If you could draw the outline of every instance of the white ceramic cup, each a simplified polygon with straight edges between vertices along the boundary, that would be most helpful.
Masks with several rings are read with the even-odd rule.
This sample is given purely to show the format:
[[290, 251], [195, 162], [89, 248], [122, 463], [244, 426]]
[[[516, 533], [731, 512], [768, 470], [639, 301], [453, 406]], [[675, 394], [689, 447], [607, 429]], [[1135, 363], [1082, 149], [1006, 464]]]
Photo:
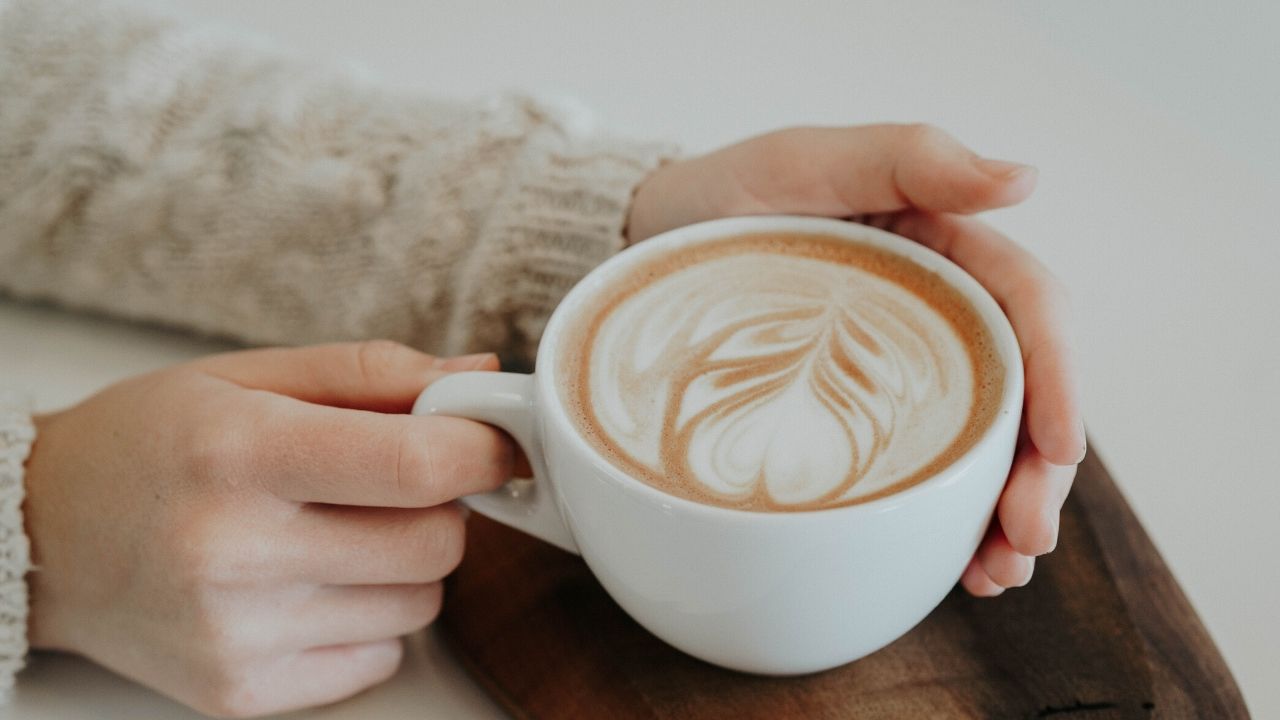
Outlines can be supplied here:
[[[720, 666], [760, 674], [802, 674], [834, 667], [867, 655], [906, 633], [940, 603], [957, 581], [982, 538], [1010, 468], [1023, 402], [1023, 371], [1016, 338], [1000, 307], [972, 277], [937, 253], [909, 240], [864, 225], [813, 218], [771, 216], [724, 219], [688, 226], [657, 236], [621, 253], [596, 268], [569, 293], [551, 317], [541, 341], [534, 375], [488, 372], [457, 373], [438, 380], [423, 392], [412, 411], [476, 419], [508, 430], [528, 455], [536, 477], [464, 501], [476, 511], [581, 556], [609, 594], [638, 622], [677, 649]], [[862, 504], [804, 512], [752, 512], [698, 503], [662, 492], [612, 465], [586, 441], [569, 418], [556, 380], [561, 354], [582, 351], [561, 341], [574, 316], [596, 309], [591, 299], [637, 263], [688, 245], [739, 234], [764, 231], [818, 233], [843, 237], [889, 249], [939, 274], [968, 298], [989, 327], [1006, 370], [1003, 397], [993, 424], [967, 453], [932, 477], [901, 492]]]

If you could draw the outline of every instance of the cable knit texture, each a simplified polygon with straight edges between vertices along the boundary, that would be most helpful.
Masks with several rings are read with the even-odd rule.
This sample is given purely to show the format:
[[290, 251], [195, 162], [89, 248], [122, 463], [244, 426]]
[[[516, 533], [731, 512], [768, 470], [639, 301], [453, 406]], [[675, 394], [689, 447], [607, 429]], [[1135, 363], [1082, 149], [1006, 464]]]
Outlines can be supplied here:
[[22, 506], [24, 491], [22, 480], [23, 468], [35, 436], [34, 428], [26, 405], [21, 399], [7, 393], [0, 393], [0, 700], [7, 698], [12, 688], [14, 675], [23, 665], [27, 649], [25, 632], [28, 610], [24, 577], [30, 566], [28, 541], [23, 531]]
[[[529, 98], [510, 97], [488, 102], [453, 103], [399, 94], [239, 39], [91, 0], [0, 0], [0, 289], [2, 293], [188, 328], [254, 343], [297, 343], [382, 337], [443, 354], [497, 350], [508, 363], [529, 366], [546, 319], [572, 283], [623, 246], [623, 226], [633, 189], [673, 148], [578, 134], [570, 117]], [[22, 656], [25, 550], [19, 511], [22, 457], [30, 440], [30, 425], [10, 411], [3, 429], [4, 608], [0, 620], [5, 679]]]

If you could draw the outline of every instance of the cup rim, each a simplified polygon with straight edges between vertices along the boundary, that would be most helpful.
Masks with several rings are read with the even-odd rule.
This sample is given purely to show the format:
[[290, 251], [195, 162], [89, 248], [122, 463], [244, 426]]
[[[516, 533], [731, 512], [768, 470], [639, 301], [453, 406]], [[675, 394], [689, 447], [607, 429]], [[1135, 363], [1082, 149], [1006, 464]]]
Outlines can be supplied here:
[[[1024, 392], [1024, 371], [1021, 351], [1015, 334], [1002, 308], [980, 283], [950, 259], [917, 242], [877, 228], [848, 221], [815, 217], [779, 215], [759, 215], [710, 220], [669, 230], [623, 250], [590, 271], [563, 298], [548, 321], [537, 352], [535, 370], [536, 402], [578, 449], [593, 459], [593, 465], [606, 470], [607, 477], [625, 490], [670, 509], [753, 522], [792, 522], [817, 516], [829, 517], [838, 513], [859, 514], [889, 511], [918, 497], [955, 484], [991, 445], [1006, 435], [1008, 423], [1020, 424]], [[899, 492], [851, 505], [805, 510], [767, 511], [733, 508], [694, 501], [660, 490], [624, 471], [591, 445], [570, 418], [555, 380], [558, 340], [571, 318], [591, 305], [584, 303], [609, 280], [641, 260], [684, 246], [740, 235], [771, 232], [790, 232], [825, 235], [866, 243], [894, 252], [939, 275], [968, 299], [991, 332], [998, 356], [1005, 365], [1005, 383], [995, 417], [970, 449], [933, 475]]]

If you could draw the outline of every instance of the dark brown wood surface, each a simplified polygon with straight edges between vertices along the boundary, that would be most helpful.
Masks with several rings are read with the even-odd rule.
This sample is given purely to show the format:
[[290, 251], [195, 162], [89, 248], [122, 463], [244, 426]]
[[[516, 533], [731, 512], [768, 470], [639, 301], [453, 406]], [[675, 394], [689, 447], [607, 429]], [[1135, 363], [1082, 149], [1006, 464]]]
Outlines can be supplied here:
[[1063, 514], [1058, 551], [1040, 560], [1032, 584], [989, 600], [972, 599], [957, 589], [916, 629], [878, 653], [838, 669], [800, 678], [763, 678], [727, 671], [690, 658], [666, 645], [635, 624], [603, 591], [581, 560], [479, 516], [470, 521], [467, 557], [448, 585], [442, 627], [457, 656], [513, 717], [531, 720], [762, 718], [1134, 718], [1210, 718], [1217, 720], [1249, 717], [1240, 694], [1216, 647], [1100, 461], [1093, 454], [1083, 464]]

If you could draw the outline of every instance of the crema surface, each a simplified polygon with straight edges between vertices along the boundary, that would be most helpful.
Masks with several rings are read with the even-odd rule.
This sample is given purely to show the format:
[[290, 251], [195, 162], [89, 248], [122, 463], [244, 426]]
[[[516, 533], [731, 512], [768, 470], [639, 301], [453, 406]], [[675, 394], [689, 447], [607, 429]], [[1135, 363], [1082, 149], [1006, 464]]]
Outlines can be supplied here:
[[700, 502], [761, 511], [808, 510], [857, 503], [904, 489], [933, 474], [968, 449], [991, 421], [1002, 389], [1003, 371], [993, 352], [989, 333], [967, 300], [935, 274], [888, 251], [830, 236], [762, 233], [689, 246], [641, 264], [603, 293], [568, 335], [560, 377], [565, 400], [584, 435], [609, 460], [656, 488]]

